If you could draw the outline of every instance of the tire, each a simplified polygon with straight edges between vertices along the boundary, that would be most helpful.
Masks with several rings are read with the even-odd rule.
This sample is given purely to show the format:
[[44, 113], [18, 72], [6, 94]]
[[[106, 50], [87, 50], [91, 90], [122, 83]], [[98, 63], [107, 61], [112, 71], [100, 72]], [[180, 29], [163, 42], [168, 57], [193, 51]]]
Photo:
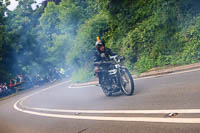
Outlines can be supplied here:
[[108, 88], [102, 88], [102, 89], [104, 93], [107, 97], [112, 96], [112, 92], [110, 92], [106, 89]]
[[129, 69], [123, 68], [121, 72], [120, 73], [120, 79], [121, 89], [124, 94], [128, 96], [129, 96], [133, 95], [134, 91], [134, 82], [132, 77], [129, 71], [127, 70]]

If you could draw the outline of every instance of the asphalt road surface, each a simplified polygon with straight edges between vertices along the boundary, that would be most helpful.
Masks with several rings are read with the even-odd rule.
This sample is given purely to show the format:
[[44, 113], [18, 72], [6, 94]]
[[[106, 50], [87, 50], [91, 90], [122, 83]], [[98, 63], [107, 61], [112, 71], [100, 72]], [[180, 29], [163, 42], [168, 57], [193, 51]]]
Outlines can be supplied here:
[[101, 88], [94, 86], [71, 88], [70, 85], [70, 81], [64, 81], [50, 85], [31, 90], [10, 98], [6, 100], [0, 101], [0, 133], [200, 133], [200, 70], [191, 72], [179, 73], [175, 74], [148, 78], [135, 79], [135, 92], [133, 96], [126, 96], [120, 93], [118, 93], [111, 97], [106, 97], [102, 92]]

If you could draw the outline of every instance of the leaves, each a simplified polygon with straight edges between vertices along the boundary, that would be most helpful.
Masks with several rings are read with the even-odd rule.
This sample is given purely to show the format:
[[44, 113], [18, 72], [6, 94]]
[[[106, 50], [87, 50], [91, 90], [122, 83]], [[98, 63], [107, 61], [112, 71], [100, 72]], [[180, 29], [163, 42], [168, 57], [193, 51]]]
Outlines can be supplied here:
[[[30, 5], [35, 4], [34, 0], [19, 0], [19, 6], [13, 11], [8, 11], [5, 4], [0, 3], [0, 62], [0, 74], [7, 75], [18, 72], [31, 73], [35, 74], [39, 72], [44, 75], [49, 75], [49, 70], [58, 67], [70, 67], [79, 71], [73, 75], [79, 75], [83, 74], [81, 80], [88, 79], [89, 72], [93, 67], [93, 58], [94, 46], [97, 35], [106, 42], [106, 46], [112, 49], [113, 51], [126, 57], [126, 64], [129, 69], [141, 72], [147, 71], [153, 67], [169, 65], [175, 65], [192, 63], [200, 61], [200, 32], [200, 2], [193, 0], [170, 0], [166, 1], [162, 0], [136, 0], [132, 1], [128, 0], [65, 0], [53, 2], [54, 1], [47, 1], [45, 6], [37, 7], [34, 11]], [[6, 12], [7, 16], [3, 16]]]

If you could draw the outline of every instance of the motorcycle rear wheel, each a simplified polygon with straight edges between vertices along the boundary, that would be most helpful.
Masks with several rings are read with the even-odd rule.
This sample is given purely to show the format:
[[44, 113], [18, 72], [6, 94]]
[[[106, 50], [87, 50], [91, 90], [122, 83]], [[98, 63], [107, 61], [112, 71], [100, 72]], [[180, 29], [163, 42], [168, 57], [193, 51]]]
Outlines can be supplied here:
[[132, 76], [128, 70], [129, 69], [124, 68], [120, 73], [120, 79], [121, 89], [124, 94], [128, 96], [129, 96], [133, 95], [134, 91], [134, 82]]

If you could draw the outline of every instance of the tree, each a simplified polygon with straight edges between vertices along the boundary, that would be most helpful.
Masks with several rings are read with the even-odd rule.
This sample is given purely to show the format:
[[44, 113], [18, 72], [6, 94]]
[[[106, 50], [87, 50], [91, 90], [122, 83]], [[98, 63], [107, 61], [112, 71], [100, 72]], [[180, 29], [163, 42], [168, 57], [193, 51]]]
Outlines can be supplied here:
[[43, 6], [46, 7], [49, 1], [50, 2], [55, 2], [55, 4], [58, 4], [62, 1], [60, 0], [44, 0], [42, 3]]
[[[116, 52], [126, 57], [126, 65], [132, 70], [136, 70], [139, 72], [143, 72], [158, 66], [192, 63], [200, 60], [199, 47], [199, 31], [200, 2], [196, 0], [170, 0], [166, 1], [162, 0], [136, 0], [132, 1], [128, 0], [56, 0], [45, 0], [44, 5], [33, 10], [31, 6], [35, 0], [19, 0], [19, 5], [15, 11], [7, 11], [1, 1], [0, 10], [1, 15], [0, 20], [0, 68], [0, 73], [7, 74], [17, 72], [26, 72], [33, 73], [42, 72], [48, 75], [48, 69], [52, 69], [56, 67], [64, 67], [69, 65], [79, 71], [75, 74], [81, 77], [80, 75], [90, 73], [87, 71], [92, 69], [92, 60], [94, 44], [97, 36], [106, 41], [106, 46], [112, 49]], [[45, 66], [49, 66], [47, 70]], [[88, 78], [89, 76], [81, 76]]]
[[92, 68], [91, 67], [91, 64], [93, 60], [94, 45], [96, 40], [95, 40], [97, 36], [103, 36], [106, 31], [108, 31], [109, 27], [108, 26], [108, 16], [107, 16], [101, 12], [101, 13], [98, 14], [89, 19], [79, 28], [77, 36], [76, 36], [72, 50], [68, 55], [69, 63], [74, 66], [77, 67], [84, 66], [89, 67], [88, 69]]
[[12, 40], [9, 45], [12, 47], [13, 51], [12, 52], [13, 57], [14, 55], [14, 59], [11, 64], [12, 66], [12, 73], [14, 74], [27, 72], [31, 72], [34, 67], [31, 67], [34, 62], [37, 62], [37, 49], [38, 45], [36, 39], [37, 34], [36, 34], [35, 30], [36, 24], [37, 26], [39, 22], [38, 20], [40, 16], [42, 10], [38, 9], [34, 10], [32, 9], [31, 5], [35, 3], [35, 1], [33, 0], [25, 0], [27, 1], [22, 0], [18, 0], [19, 4], [15, 10], [13, 11], [8, 12], [8, 31]]
[[1, 74], [0, 79], [0, 81], [6, 81], [6, 78], [7, 80], [10, 74], [10, 66], [9, 66], [12, 59], [10, 53], [11, 47], [9, 45], [10, 41], [11, 41], [9, 37], [9, 35], [7, 31], [7, 27], [6, 23], [7, 19], [6, 13], [9, 11], [5, 7], [9, 5], [9, 2], [7, 1], [4, 2], [6, 3], [0, 2], [0, 76]]

